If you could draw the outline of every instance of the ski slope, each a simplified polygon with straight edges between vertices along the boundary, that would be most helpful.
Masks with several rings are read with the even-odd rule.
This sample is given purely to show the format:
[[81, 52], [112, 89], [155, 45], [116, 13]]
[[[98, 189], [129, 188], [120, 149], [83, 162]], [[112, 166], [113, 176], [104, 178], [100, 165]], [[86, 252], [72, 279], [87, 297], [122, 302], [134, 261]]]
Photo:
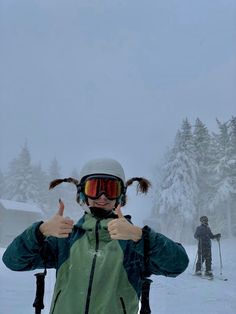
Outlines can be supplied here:
[[[228, 279], [228, 281], [220, 280], [220, 263], [218, 246], [216, 241], [212, 242], [213, 264], [213, 269], [215, 276], [214, 281], [204, 280], [193, 275], [193, 266], [196, 255], [197, 246], [185, 246], [190, 259], [190, 263], [187, 270], [182, 274], [176, 278], [168, 278], [161, 276], [153, 276], [153, 283], [151, 287], [150, 303], [153, 314], [228, 314], [235, 314], [236, 310], [236, 274], [235, 270], [236, 260], [236, 238], [232, 239], [226, 239], [221, 241], [221, 247], [223, 266], [223, 277]], [[30, 272], [15, 272], [8, 270], [0, 259], [0, 314], [31, 314], [35, 312], [32, 306], [35, 295], [35, 278], [34, 274], [38, 271]], [[55, 270], [49, 270], [46, 278], [45, 307], [41, 314], [48, 314], [55, 277]], [[0, 258], [5, 250], [0, 249]]]

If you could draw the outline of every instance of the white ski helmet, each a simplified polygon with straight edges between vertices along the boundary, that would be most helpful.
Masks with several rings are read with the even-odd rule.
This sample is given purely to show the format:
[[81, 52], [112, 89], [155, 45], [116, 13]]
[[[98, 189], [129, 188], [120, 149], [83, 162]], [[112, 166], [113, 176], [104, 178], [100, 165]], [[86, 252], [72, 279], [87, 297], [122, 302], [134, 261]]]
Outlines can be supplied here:
[[126, 185], [125, 174], [123, 168], [120, 163], [113, 159], [107, 158], [98, 158], [100, 159], [95, 159], [91, 160], [85, 164], [82, 168], [80, 172], [79, 179], [80, 183], [83, 179], [84, 178], [91, 175], [98, 174], [103, 174], [110, 175], [114, 176], [118, 178], [123, 182], [124, 186]]

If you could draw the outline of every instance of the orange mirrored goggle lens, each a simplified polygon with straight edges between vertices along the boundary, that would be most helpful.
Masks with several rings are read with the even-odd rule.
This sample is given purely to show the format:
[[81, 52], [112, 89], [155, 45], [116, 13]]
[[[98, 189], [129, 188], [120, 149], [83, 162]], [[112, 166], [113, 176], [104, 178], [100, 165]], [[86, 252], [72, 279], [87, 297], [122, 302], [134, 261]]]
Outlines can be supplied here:
[[122, 182], [116, 179], [106, 178], [89, 178], [85, 181], [84, 186], [84, 192], [87, 197], [94, 199], [99, 198], [103, 193], [108, 199], [112, 200], [116, 199], [120, 197], [122, 192]]

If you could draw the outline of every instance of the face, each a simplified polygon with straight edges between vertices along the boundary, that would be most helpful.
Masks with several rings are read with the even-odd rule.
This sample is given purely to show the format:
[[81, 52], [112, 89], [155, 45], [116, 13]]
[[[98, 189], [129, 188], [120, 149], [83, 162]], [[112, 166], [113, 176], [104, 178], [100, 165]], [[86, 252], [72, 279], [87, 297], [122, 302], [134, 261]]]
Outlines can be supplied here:
[[113, 210], [115, 206], [116, 200], [109, 200], [103, 193], [100, 197], [94, 200], [95, 199], [90, 199], [88, 196], [88, 203], [90, 207], [95, 207], [102, 208], [108, 211]]

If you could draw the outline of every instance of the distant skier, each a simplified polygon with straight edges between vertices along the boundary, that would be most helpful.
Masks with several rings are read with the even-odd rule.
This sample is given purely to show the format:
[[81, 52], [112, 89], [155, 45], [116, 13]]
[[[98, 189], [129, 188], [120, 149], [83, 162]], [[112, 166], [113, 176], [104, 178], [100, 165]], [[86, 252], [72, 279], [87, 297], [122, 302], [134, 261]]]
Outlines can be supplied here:
[[202, 266], [204, 262], [206, 267], [205, 272], [205, 276], [212, 278], [213, 278], [212, 267], [211, 269], [212, 262], [211, 241], [211, 239], [215, 239], [220, 240], [221, 235], [220, 233], [213, 235], [212, 231], [208, 225], [208, 217], [203, 215], [200, 219], [201, 225], [197, 227], [194, 236], [198, 241], [198, 261], [197, 259], [195, 274], [201, 276], [202, 274]]

